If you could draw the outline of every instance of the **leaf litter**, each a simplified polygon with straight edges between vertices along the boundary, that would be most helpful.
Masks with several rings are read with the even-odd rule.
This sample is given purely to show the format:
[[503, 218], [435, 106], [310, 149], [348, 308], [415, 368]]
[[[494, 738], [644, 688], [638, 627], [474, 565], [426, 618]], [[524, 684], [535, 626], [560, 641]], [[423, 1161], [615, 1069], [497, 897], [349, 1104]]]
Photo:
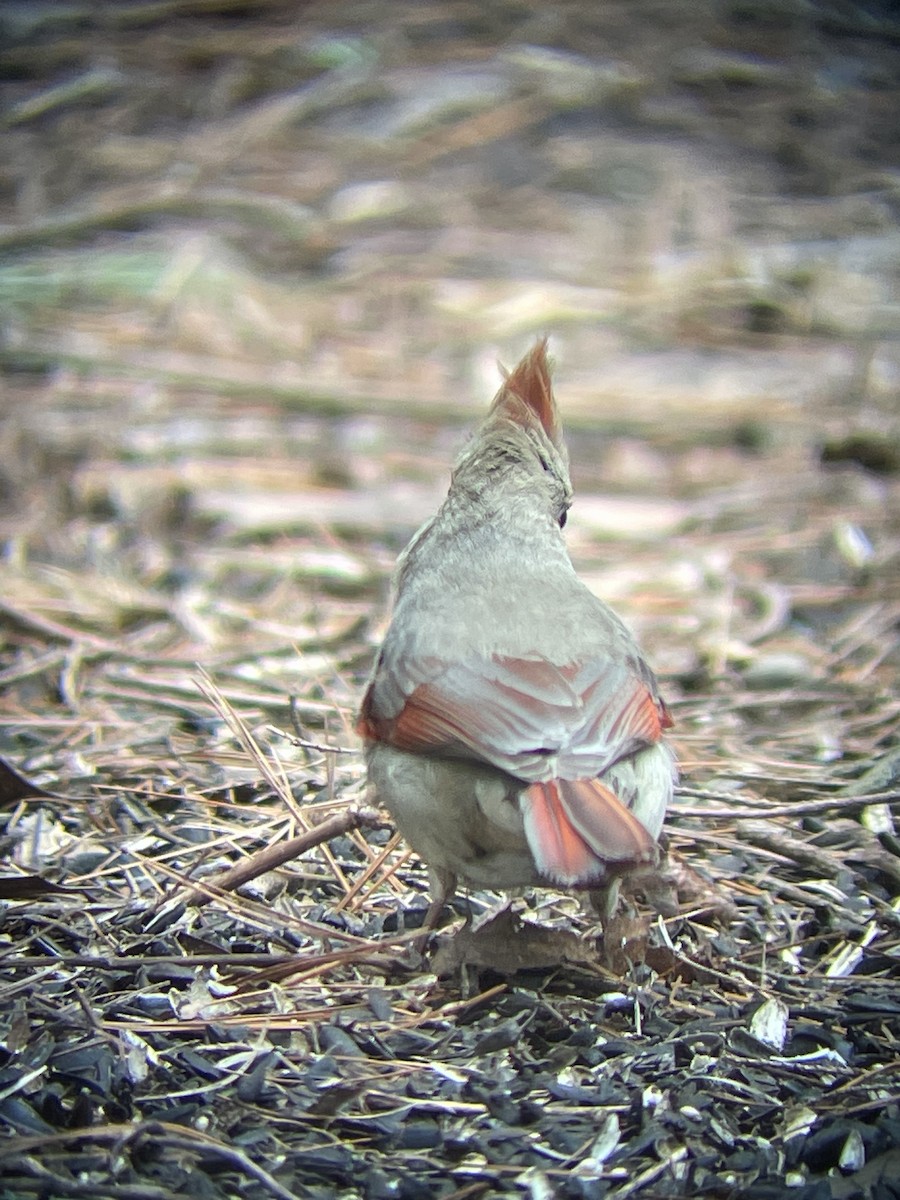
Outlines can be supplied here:
[[[630, 6], [563, 5], [550, 23], [521, 25], [521, 6], [400, 5], [377, 34], [353, 6], [291, 6], [267, 0], [250, 20], [232, 3], [9, 9], [3, 57], [8, 140], [0, 289], [8, 313], [0, 437], [0, 797], [4, 866], [0, 874], [0, 1175], [10, 1196], [402, 1196], [891, 1196], [900, 1141], [897, 615], [896, 236], [884, 104], [896, 101], [896, 27], [871, 14], [863, 31], [843, 9], [798, 17], [806, 43], [785, 42], [779, 14], [731, 24], [712, 6], [674, 6], [658, 38]], [[627, 880], [622, 908], [604, 932], [577, 895], [465, 896], [426, 958], [414, 948], [427, 905], [427, 876], [367, 797], [353, 714], [385, 620], [388, 575], [399, 548], [439, 501], [452, 454], [498, 381], [494, 366], [551, 332], [578, 496], [567, 532], [579, 572], [632, 623], [663, 679], [684, 779], [669, 819], [663, 878]], [[848, 72], [846, 33], [866, 52]]]

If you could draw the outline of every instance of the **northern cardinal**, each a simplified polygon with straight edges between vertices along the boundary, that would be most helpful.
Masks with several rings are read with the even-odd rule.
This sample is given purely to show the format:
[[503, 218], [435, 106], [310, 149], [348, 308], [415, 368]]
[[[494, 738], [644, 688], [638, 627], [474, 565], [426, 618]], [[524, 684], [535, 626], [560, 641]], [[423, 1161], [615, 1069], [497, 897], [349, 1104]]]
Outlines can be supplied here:
[[361, 706], [357, 729], [364, 739], [369, 781], [410, 844], [431, 868], [431, 923], [461, 878], [478, 888], [499, 889], [548, 884], [611, 893], [620, 874], [657, 862], [656, 840], [675, 784], [675, 759], [660, 735], [672, 723], [651, 672], [631, 635], [616, 615], [577, 578], [561, 533], [573, 497], [544, 339], [507, 376], [484, 421], [456, 461], [447, 498], [435, 516], [417, 532], [397, 563], [393, 616]]

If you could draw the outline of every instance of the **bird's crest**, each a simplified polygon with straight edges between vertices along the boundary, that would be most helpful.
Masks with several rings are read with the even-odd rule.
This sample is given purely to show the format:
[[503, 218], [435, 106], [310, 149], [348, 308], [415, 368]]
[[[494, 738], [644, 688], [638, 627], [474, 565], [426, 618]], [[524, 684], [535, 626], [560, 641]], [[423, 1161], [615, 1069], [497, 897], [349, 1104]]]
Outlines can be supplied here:
[[542, 338], [511, 372], [504, 372], [504, 383], [492, 406], [492, 413], [501, 413], [522, 423], [522, 406], [539, 421], [545, 433], [557, 447], [561, 446], [562, 433], [557, 410], [552, 390], [546, 338]]

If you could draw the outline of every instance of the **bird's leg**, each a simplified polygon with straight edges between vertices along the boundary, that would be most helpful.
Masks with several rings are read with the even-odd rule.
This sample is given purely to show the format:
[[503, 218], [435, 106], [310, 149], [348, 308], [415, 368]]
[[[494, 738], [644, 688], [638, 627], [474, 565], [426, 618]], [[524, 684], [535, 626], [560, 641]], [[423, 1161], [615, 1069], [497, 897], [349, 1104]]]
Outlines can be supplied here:
[[437, 867], [429, 867], [430, 892], [433, 898], [426, 915], [425, 926], [430, 930], [436, 926], [439, 918], [445, 906], [454, 895], [457, 887], [457, 878], [455, 874], [445, 868]]
[[589, 890], [588, 896], [599, 917], [605, 932], [609, 921], [615, 914], [619, 901], [621, 878], [616, 875], [606, 883], [603, 887]]
[[457, 883], [457, 879], [455, 874], [443, 868], [429, 867], [430, 892], [432, 896], [432, 900], [427, 911], [423, 927], [423, 932], [414, 944], [419, 953], [423, 953], [429, 937], [437, 925], [440, 917], [447, 903], [455, 894]]

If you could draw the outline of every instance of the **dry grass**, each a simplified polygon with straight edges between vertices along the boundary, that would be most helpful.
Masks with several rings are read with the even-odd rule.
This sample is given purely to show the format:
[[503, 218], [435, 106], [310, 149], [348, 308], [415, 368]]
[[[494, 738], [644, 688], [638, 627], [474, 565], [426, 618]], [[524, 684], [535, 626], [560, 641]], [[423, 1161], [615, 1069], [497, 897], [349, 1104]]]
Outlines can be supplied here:
[[[896, 231], [879, 170], [886, 86], [810, 125], [799, 149], [791, 114], [826, 102], [796, 64], [840, 65], [842, 31], [816, 19], [726, 27], [717, 7], [684, 6], [658, 38], [634, 37], [632, 6], [559, 5], [556, 30], [518, 24], [521, 6], [448, 5], [406, 5], [377, 32], [351, 7], [267, 4], [247, 23], [227, 4], [156, 5], [142, 16], [22, 14], [2, 53], [9, 145], [0, 284], [7, 314], [0, 450], [0, 751], [30, 782], [0, 780], [6, 906], [0, 940], [0, 1162], [9, 1195], [172, 1196], [603, 1196], [862, 1195], [890, 1179], [898, 1121], [898, 614]], [[666, 828], [678, 916], [657, 918], [638, 892], [604, 939], [577, 897], [539, 892], [423, 961], [412, 946], [427, 903], [425, 872], [368, 802], [352, 720], [385, 616], [388, 575], [399, 547], [436, 504], [465, 425], [497, 386], [494, 366], [550, 331], [578, 498], [566, 532], [580, 572], [633, 626], [664, 681], [684, 781]], [[891, 74], [897, 40], [868, 38], [869, 60]], [[542, 39], [606, 66], [583, 76]], [[87, 68], [102, 47], [122, 78]], [[478, 918], [499, 898], [471, 897]]]

